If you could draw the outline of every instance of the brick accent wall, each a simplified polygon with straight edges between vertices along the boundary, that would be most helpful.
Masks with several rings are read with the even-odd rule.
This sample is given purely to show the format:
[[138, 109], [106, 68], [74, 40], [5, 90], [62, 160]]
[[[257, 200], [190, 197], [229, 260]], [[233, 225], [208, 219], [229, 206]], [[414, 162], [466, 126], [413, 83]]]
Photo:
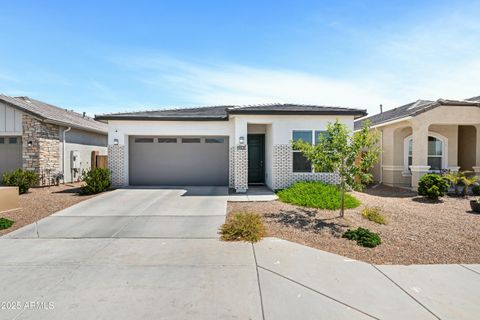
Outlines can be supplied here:
[[321, 172], [315, 173], [294, 173], [293, 168], [292, 149], [291, 145], [273, 145], [273, 161], [272, 176], [273, 184], [272, 188], [275, 190], [286, 188], [298, 181], [320, 181], [332, 184], [340, 184], [340, 178], [338, 174], [334, 173], [325, 173]]
[[[37, 172], [40, 176], [40, 185], [47, 185], [55, 183], [54, 176], [60, 172], [60, 153], [59, 148], [60, 144], [59, 135], [59, 126], [45, 123], [36, 118], [24, 113], [22, 117], [23, 134], [22, 137], [22, 160], [24, 169]], [[31, 146], [28, 146], [29, 142], [31, 142]]]
[[125, 178], [125, 174], [127, 169], [125, 167], [125, 146], [121, 145], [108, 145], [108, 164], [111, 175], [111, 180], [112, 186], [120, 187], [121, 186], [126, 186], [127, 182]]
[[233, 148], [234, 161], [233, 176], [233, 185], [236, 191], [242, 192], [248, 190], [248, 149], [247, 145], [238, 145]]

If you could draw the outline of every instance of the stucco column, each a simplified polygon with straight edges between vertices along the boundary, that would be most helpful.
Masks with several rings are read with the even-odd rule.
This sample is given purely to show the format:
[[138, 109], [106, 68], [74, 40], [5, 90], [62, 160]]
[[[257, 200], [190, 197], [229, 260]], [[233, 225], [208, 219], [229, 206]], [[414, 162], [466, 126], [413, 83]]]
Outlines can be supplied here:
[[412, 164], [410, 167], [412, 174], [412, 188], [417, 189], [420, 177], [427, 173], [430, 168], [427, 163], [428, 163], [428, 129], [429, 125], [426, 123], [412, 122], [412, 139], [413, 143], [412, 154]]
[[476, 162], [474, 167], [473, 168], [477, 176], [480, 176], [480, 124], [476, 124], [478, 125], [475, 125], [476, 131]]

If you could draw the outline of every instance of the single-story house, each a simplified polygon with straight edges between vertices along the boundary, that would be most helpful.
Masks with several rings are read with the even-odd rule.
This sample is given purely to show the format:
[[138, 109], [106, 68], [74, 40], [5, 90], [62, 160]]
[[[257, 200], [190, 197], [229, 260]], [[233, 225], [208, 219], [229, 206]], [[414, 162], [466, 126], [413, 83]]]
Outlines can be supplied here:
[[59, 176], [63, 176], [63, 182], [77, 181], [81, 177], [83, 170], [90, 169], [91, 151], [97, 151], [102, 155], [107, 155], [107, 125], [85, 115], [61, 108], [27, 97], [13, 97], [0, 94], [0, 176], [5, 172], [18, 168], [37, 172], [40, 176], [40, 185], [48, 185], [54, 183]]
[[304, 180], [319, 180], [336, 183], [338, 178], [334, 173], [313, 172], [312, 167], [300, 152], [291, 149], [291, 140], [300, 139], [314, 143], [319, 133], [326, 129], [327, 124], [337, 119], [353, 130], [354, 119], [365, 116], [367, 111], [348, 108], [290, 104], [270, 104], [266, 105], [234, 106], [218, 106], [109, 114], [96, 116], [96, 120], [108, 122], [108, 153], [113, 185], [121, 186], [134, 185], [222, 185], [229, 186], [239, 192], [245, 192], [251, 184], [264, 184], [273, 190], [287, 187], [295, 181]]
[[366, 119], [371, 121], [372, 128], [378, 129], [381, 133], [381, 146], [383, 150], [380, 163], [373, 170], [375, 180], [386, 185], [417, 188], [420, 177], [428, 172], [455, 171], [473, 171], [480, 175], [480, 96], [464, 100], [446, 100], [440, 99], [435, 101], [421, 100], [365, 118], [355, 121], [355, 130], [359, 130]]

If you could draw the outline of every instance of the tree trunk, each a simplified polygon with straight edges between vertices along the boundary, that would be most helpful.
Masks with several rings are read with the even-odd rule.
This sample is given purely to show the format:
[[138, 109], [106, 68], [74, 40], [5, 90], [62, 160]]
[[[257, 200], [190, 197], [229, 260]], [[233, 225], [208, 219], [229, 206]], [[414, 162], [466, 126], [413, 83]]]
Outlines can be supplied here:
[[345, 185], [344, 178], [342, 175], [341, 180], [341, 204], [340, 213], [340, 217], [343, 217], [344, 215], [344, 205], [345, 189]]

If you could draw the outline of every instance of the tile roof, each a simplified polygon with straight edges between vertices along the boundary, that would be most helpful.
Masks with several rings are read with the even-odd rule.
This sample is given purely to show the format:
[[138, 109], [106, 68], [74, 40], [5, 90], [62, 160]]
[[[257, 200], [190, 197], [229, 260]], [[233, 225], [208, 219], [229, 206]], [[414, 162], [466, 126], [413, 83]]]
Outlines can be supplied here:
[[107, 133], [109, 127], [104, 123], [97, 121], [92, 118], [76, 112], [51, 105], [44, 102], [27, 97], [13, 97], [0, 94], [0, 100], [27, 113], [29, 113], [40, 118], [45, 121], [54, 123], [59, 125], [72, 127], [83, 130], [103, 133]]
[[418, 100], [402, 106], [377, 114], [354, 121], [354, 129], [356, 130], [360, 129], [365, 121], [368, 120], [370, 121], [372, 126], [378, 125], [392, 121], [414, 116], [432, 109], [439, 106], [473, 106], [480, 107], [480, 101], [470, 100], [471, 99], [461, 100], [449, 100], [439, 99], [435, 101], [425, 100]]
[[366, 110], [347, 108], [310, 105], [292, 104], [264, 104], [260, 105], [235, 106], [231, 105], [173, 109], [166, 109], [125, 113], [116, 113], [101, 115], [97, 115], [94, 119], [101, 120], [169, 120], [176, 121], [180, 120], [187, 121], [191, 120], [198, 121], [215, 121], [228, 120], [229, 114], [280, 114], [284, 115], [293, 114], [322, 115], [352, 115], [359, 117], [366, 115]]

